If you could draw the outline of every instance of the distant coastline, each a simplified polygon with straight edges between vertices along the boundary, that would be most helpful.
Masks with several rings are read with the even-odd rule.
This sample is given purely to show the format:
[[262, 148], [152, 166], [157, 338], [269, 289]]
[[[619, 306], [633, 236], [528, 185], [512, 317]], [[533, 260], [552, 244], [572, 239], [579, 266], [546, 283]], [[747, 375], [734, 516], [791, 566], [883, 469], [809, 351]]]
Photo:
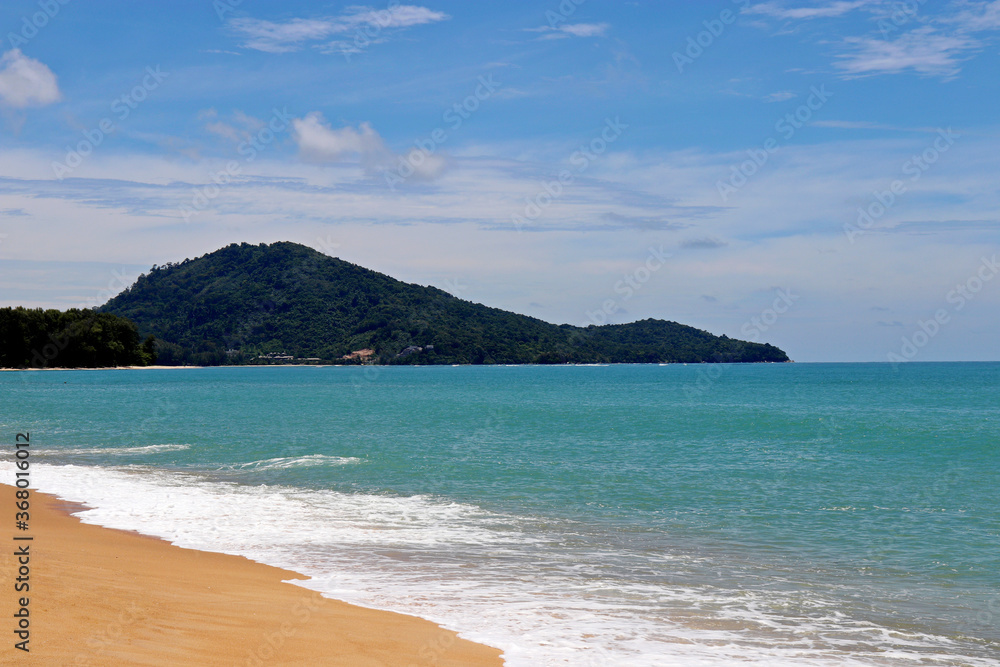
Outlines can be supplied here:
[[[87, 367], [52, 367], [0, 368], [0, 372], [35, 371], [90, 371], [113, 370], [157, 370], [223, 368], [335, 368], [376, 367], [381, 368], [400, 367], [400, 364], [350, 364], [322, 363], [320, 364], [245, 364], [223, 365], [170, 365]], [[572, 366], [620, 366], [643, 365], [654, 366], [677, 365], [684, 366], [688, 365], [738, 363], [743, 365], [796, 363], [790, 359], [786, 361], [733, 362], [644, 362], [569, 363], [557, 364], [533, 364], [529, 363], [515, 364], [496, 363], [492, 364], [410, 364], [409, 367], [480, 367], [529, 366], [549, 367]]]
[[167, 366], [161, 365], [139, 366], [131, 366], [95, 367], [37, 367], [15, 368], [0, 368], [0, 372], [25, 371], [86, 371], [109, 370], [138, 370], [153, 369], [157, 370], [166, 369], [182, 369], [205, 368], [201, 366]]
[[157, 266], [100, 308], [60, 310], [18, 307], [0, 307], [0, 368], [116, 368], [164, 366], [355, 365], [521, 365], [788, 362], [785, 351], [757, 340], [760, 332], [744, 331], [752, 340], [735, 339], [664, 319], [647, 318], [617, 325], [608, 320], [620, 309], [608, 299], [580, 325], [558, 324], [468, 301], [432, 287], [409, 284], [292, 242], [265, 244], [233, 244], [198, 258]]

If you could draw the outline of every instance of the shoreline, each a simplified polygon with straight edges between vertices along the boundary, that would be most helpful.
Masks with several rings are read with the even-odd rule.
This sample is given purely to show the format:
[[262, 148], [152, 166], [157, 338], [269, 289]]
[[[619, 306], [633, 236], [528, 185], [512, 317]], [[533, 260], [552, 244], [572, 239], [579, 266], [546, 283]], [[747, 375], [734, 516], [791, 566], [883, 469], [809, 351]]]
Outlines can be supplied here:
[[[83, 523], [70, 513], [83, 507], [31, 489], [29, 541], [10, 543], [30, 548], [30, 591], [15, 594], [12, 583], [19, 569], [13, 548], [2, 552], [0, 569], [10, 584], [0, 603], [0, 615], [13, 620], [21, 596], [27, 596], [30, 615], [30, 652], [21, 659], [42, 659], [49, 664], [86, 665], [122, 664], [139, 665], [193, 664], [212, 665], [308, 665], [317, 664], [443, 667], [502, 667], [501, 650], [459, 638], [456, 633], [416, 616], [360, 607], [326, 597], [288, 581], [307, 581], [307, 576], [230, 555], [182, 548], [151, 536]], [[14, 513], [14, 486], [1, 484], [0, 502]], [[0, 656], [21, 656], [12, 634]]]
[[152, 365], [148, 366], [127, 366], [105, 367], [51, 367], [29, 368], [0, 368], [0, 372], [46, 371], [88, 371], [111, 370], [135, 370], [150, 369], [155, 370], [178, 369], [186, 369], [209, 368], [205, 366], [173, 366]]
[[[194, 366], [190, 365], [176, 366], [155, 365], [145, 366], [88, 367], [60, 367], [14, 368], [0, 367], [0, 372], [51, 371], [95, 371], [118, 370], [161, 370], [223, 368], [294, 368], [305, 367], [322, 368], [359, 367], [363, 368], [418, 367], [503, 367], [520, 366], [561, 367], [590, 366], [594, 367], [643, 365], [648, 366], [689, 366], [712, 365], [717, 366], [740, 365], [751, 366], [755, 365], [796, 363], [793, 359], [783, 362], [644, 362], [628, 363], [617, 362], [599, 363], [551, 364], [381, 364], [251, 364], [204, 366]], [[820, 363], [891, 363], [893, 362], [815, 362]], [[938, 362], [942, 363], [957, 363], [955, 362]]]

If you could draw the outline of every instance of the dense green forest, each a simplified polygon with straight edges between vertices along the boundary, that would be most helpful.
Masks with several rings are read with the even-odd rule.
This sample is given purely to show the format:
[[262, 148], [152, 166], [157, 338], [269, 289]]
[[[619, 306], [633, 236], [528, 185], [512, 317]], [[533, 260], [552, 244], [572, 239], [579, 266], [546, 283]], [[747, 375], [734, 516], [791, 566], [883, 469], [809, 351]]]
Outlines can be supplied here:
[[142, 335], [156, 335], [158, 363], [207, 365], [282, 362], [305, 360], [342, 363], [427, 364], [658, 362], [743, 362], [788, 361], [787, 355], [775, 346], [738, 341], [668, 321], [651, 320], [621, 325], [578, 327], [559, 325], [458, 299], [439, 289], [406, 283], [294, 243], [283, 242], [266, 245], [234, 244], [196, 259], [155, 267], [132, 286], [99, 309], [135, 321]]
[[155, 362], [154, 339], [150, 337], [140, 344], [140, 337], [135, 323], [116, 315], [89, 310], [71, 309], [67, 311], [17, 308], [0, 308], [0, 368], [37, 368], [46, 367], [89, 368], [140, 365], [148, 365]]

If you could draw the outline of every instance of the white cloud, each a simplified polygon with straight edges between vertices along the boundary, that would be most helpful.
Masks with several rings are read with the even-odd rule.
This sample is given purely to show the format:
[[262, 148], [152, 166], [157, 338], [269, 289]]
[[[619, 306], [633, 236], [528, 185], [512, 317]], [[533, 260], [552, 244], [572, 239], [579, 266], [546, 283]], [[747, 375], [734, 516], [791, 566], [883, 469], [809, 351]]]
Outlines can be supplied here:
[[797, 94], [791, 91], [779, 91], [770, 94], [764, 97], [764, 100], [769, 103], [781, 102], [789, 100], [797, 97]]
[[299, 148], [301, 157], [309, 161], [324, 162], [338, 162], [353, 157], [359, 157], [362, 163], [370, 163], [384, 160], [389, 153], [381, 137], [371, 127], [368, 123], [363, 123], [356, 129], [349, 126], [338, 129], [331, 129], [320, 112], [312, 112], [302, 119], [293, 120], [294, 138]]
[[839, 1], [816, 7], [786, 8], [777, 2], [766, 2], [755, 5], [747, 9], [747, 12], [767, 15], [782, 19], [804, 19], [838, 17], [866, 5], [871, 4], [872, 0], [859, 0], [855, 1]]
[[[843, 47], [834, 64], [848, 77], [911, 72], [927, 76], [953, 76], [959, 73], [961, 66], [981, 44], [973, 34], [1000, 29], [1000, 0], [979, 1], [957, 0], [935, 14], [925, 13], [917, 17], [917, 5], [901, 13], [898, 3], [881, 0], [839, 0], [806, 7], [788, 7], [785, 2], [771, 0], [751, 6], [745, 11], [782, 20], [804, 20], [840, 17], [856, 10], [866, 11], [878, 19], [879, 33], [845, 38], [841, 43]], [[897, 37], [890, 39], [894, 32]]]
[[845, 39], [850, 51], [839, 56], [836, 66], [850, 75], [862, 76], [867, 75], [900, 73], [909, 70], [926, 75], [955, 75], [959, 70], [959, 64], [965, 53], [978, 44], [967, 36], [941, 34], [929, 26], [924, 26], [890, 41], [875, 37], [858, 37]]
[[34, 106], [44, 106], [58, 101], [61, 97], [55, 74], [44, 64], [26, 56], [17, 48], [5, 53], [0, 60], [0, 104], [18, 109]]
[[362, 123], [356, 128], [348, 126], [337, 129], [331, 128], [320, 112], [311, 112], [305, 118], [293, 120], [293, 138], [299, 148], [300, 157], [307, 162], [332, 163], [358, 162], [369, 176], [375, 176], [385, 171], [399, 172], [398, 166], [406, 164], [402, 180], [426, 181], [435, 179], [443, 174], [448, 165], [448, 160], [440, 154], [431, 154], [421, 149], [415, 148], [399, 156], [389, 149], [380, 135], [367, 123]]
[[810, 124], [817, 127], [822, 127], [835, 129], [858, 130], [870, 130], [902, 132], [927, 133], [933, 134], [939, 132], [939, 128], [931, 127], [909, 127], [866, 121], [817, 120]]
[[555, 27], [548, 26], [526, 29], [529, 32], [536, 32], [545, 33], [538, 39], [559, 39], [571, 37], [594, 37], [603, 36], [611, 25], [604, 23], [591, 24], [585, 23], [578, 24], [566, 24]]
[[242, 45], [249, 48], [270, 53], [282, 53], [297, 50], [302, 42], [323, 39], [334, 32], [333, 27], [329, 21], [321, 20], [296, 19], [283, 23], [247, 18], [237, 18], [230, 22], [230, 26], [246, 38]]
[[726, 241], [712, 236], [704, 237], [692, 238], [684, 240], [680, 243], [680, 247], [687, 249], [714, 249], [726, 247], [730, 244]]
[[845, 40], [849, 50], [839, 55], [840, 61], [836, 65], [852, 76], [912, 71], [923, 75], [954, 76], [960, 71], [962, 62], [969, 59], [983, 44], [974, 34], [997, 30], [1000, 26], [1000, 0], [974, 2], [966, 0], [952, 4], [948, 11], [934, 16], [925, 16], [916, 28], [902, 34], [894, 40], [887, 40], [883, 29], [881, 39], [874, 37], [852, 38]]
[[1000, 0], [994, 0], [990, 2], [978, 2], [966, 3], [964, 10], [948, 21], [956, 24], [965, 30], [970, 32], [1000, 29]]
[[400, 28], [442, 21], [450, 18], [447, 14], [422, 7], [410, 5], [399, 5], [382, 10], [375, 10], [363, 7], [354, 7], [350, 9], [351, 13], [342, 17], [343, 23], [352, 27], [362, 25], [367, 25], [380, 28]]
[[401, 160], [412, 167], [413, 173], [409, 178], [418, 181], [428, 181], [436, 179], [442, 175], [449, 165], [447, 158], [439, 154], [430, 154], [425, 150], [414, 148], [405, 155]]
[[[269, 53], [283, 53], [299, 50], [307, 43], [326, 39], [332, 36], [362, 30], [366, 40], [373, 41], [382, 30], [397, 29], [442, 21], [450, 18], [447, 14], [412, 5], [399, 5], [380, 10], [367, 7], [351, 7], [343, 14], [336, 17], [316, 19], [304, 19], [298, 18], [283, 22], [275, 22], [251, 18], [237, 18], [230, 21], [228, 25], [245, 39], [241, 46]], [[344, 42], [338, 41], [332, 45], [343, 48]]]
[[243, 141], [251, 134], [259, 130], [265, 126], [264, 121], [246, 114], [238, 110], [234, 111], [229, 121], [223, 120], [218, 120], [218, 114], [213, 108], [199, 112], [199, 118], [212, 121], [205, 124], [205, 129], [232, 142], [237, 143]]
[[598, 24], [568, 24], [559, 26], [558, 30], [571, 35], [579, 37], [585, 37], [600, 36], [604, 35], [609, 26], [607, 23], [600, 23]]

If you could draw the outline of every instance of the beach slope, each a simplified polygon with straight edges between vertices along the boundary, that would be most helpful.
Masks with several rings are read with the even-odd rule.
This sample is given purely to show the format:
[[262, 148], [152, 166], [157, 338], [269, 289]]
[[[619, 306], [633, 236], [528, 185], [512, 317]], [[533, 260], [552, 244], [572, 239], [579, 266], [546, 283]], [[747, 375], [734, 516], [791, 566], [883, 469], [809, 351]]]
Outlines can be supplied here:
[[[14, 487], [0, 484], [0, 499], [10, 520], [0, 565], [5, 593], [0, 598], [0, 616], [7, 619], [0, 648], [0, 663], [79, 665], [267, 665], [420, 666], [502, 666], [499, 650], [467, 641], [421, 618], [367, 609], [324, 598], [283, 580], [306, 579], [297, 573], [263, 565], [239, 557], [180, 548], [154, 538], [81, 523], [68, 513], [68, 505], [49, 495], [31, 491], [30, 531], [31, 541], [13, 541]], [[20, 596], [29, 598], [30, 654], [16, 649], [15, 625]], [[30, 545], [30, 592], [14, 592], [19, 567], [13, 546]]]

